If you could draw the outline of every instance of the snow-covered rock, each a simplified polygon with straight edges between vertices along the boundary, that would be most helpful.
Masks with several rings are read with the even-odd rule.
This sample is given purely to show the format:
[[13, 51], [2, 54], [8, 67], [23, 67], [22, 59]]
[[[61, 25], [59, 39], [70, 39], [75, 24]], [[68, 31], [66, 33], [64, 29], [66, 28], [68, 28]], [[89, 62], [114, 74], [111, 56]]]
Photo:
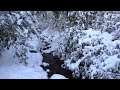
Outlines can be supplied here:
[[49, 78], [52, 79], [68, 79], [64, 76], [59, 74], [54, 74]]
[[44, 67], [49, 66], [49, 63], [43, 62], [42, 64]]

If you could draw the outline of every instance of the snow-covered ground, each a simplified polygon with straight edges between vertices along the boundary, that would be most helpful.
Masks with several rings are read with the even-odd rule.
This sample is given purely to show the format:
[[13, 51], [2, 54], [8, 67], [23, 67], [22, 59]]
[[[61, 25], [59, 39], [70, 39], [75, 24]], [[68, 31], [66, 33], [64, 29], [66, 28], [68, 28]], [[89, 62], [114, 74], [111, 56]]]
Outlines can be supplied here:
[[47, 78], [47, 73], [40, 67], [37, 66], [33, 68], [28, 66], [23, 65], [25, 64], [16, 63], [16, 60], [12, 58], [12, 49], [11, 47], [9, 51], [5, 51], [3, 54], [3, 55], [0, 59], [0, 79], [47, 79], [48, 77]]

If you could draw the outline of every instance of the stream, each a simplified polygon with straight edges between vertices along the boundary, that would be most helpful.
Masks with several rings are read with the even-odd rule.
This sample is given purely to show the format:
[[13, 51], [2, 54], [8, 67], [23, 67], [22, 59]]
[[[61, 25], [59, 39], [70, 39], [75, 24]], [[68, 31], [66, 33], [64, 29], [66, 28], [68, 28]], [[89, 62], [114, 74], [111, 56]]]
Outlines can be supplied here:
[[46, 71], [47, 69], [51, 70], [48, 72], [48, 76], [49, 78], [54, 74], [60, 74], [66, 77], [66, 78], [73, 79], [72, 74], [73, 73], [69, 70], [61, 67], [61, 66], [63, 63], [64, 62], [60, 60], [57, 56], [53, 56], [52, 53], [45, 53], [41, 55], [43, 56], [43, 62], [49, 63], [49, 66], [42, 66], [44, 65], [40, 66]]

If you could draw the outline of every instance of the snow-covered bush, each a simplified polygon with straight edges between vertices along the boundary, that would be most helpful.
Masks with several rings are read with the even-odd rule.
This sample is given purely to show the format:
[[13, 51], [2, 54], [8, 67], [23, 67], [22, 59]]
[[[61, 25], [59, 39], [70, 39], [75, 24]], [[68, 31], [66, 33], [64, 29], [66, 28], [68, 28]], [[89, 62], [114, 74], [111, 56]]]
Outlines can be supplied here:
[[0, 18], [0, 51], [4, 50], [6, 47], [8, 50], [10, 46], [13, 45], [15, 50], [14, 51], [16, 52], [12, 52], [15, 54], [14, 57], [17, 56], [20, 61], [20, 62], [24, 62], [24, 64], [26, 59], [27, 59], [26, 55], [27, 51], [27, 47], [30, 47], [31, 48], [29, 44], [29, 43], [26, 42], [28, 38], [31, 38], [31, 34], [34, 34], [39, 37], [40, 36], [38, 36], [40, 32], [39, 32], [40, 30], [36, 26], [38, 23], [35, 16], [29, 11], [1, 11], [0, 14], [1, 15]]
[[0, 53], [2, 53], [2, 52], [5, 48], [9, 49], [10, 45], [11, 45], [17, 40], [17, 36], [15, 32], [15, 26], [11, 25], [13, 24], [11, 20], [10, 19], [9, 17], [8, 19], [9, 12], [2, 12], [1, 10], [0, 15], [1, 15], [0, 18]]
[[68, 14], [67, 19], [68, 17], [67, 22], [67, 26], [70, 27], [78, 26], [80, 27], [78, 28], [85, 29], [91, 28], [93, 23], [95, 23], [96, 19], [96, 17], [97, 11], [68, 11]]
[[[114, 37], [113, 35], [108, 33], [109, 32], [102, 32], [99, 30], [90, 29], [86, 30], [79, 30], [75, 27], [74, 27], [67, 30], [65, 31], [67, 32], [66, 37], [66, 41], [64, 37], [64, 42], [60, 44], [60, 47], [53, 53], [57, 53], [56, 55], [60, 56], [60, 59], [61, 57], [63, 61], [64, 59], [64, 63], [63, 67], [67, 68], [73, 71], [73, 76], [77, 78], [79, 77], [92, 79], [93, 78], [99, 79], [102, 78], [116, 78], [112, 75], [115, 75], [115, 71], [117, 75], [118, 73], [119, 75], [119, 67], [118, 63], [120, 63], [118, 56], [120, 51], [119, 44], [120, 46], [120, 44], [119, 40], [114, 40], [113, 41]], [[113, 71], [108, 71], [111, 70]]]
[[[94, 78], [98, 79], [99, 78], [120, 78], [120, 70], [119, 66], [120, 60], [119, 61], [120, 51], [120, 43], [119, 20], [119, 16], [120, 16], [119, 12], [115, 11], [109, 11], [85, 12], [79, 12], [75, 11], [77, 12], [70, 12], [70, 15], [75, 17], [74, 18], [73, 22], [78, 20], [79, 24], [73, 25], [64, 30], [65, 35], [66, 36], [62, 35], [62, 38], [64, 38], [62, 42], [59, 42], [59, 46], [54, 52], [54, 54], [59, 56], [63, 61], [64, 59], [64, 63], [63, 67], [67, 68], [73, 71], [73, 76], [79, 78], [77, 77], [93, 79]], [[80, 18], [83, 17], [83, 20], [83, 21], [87, 21], [84, 23], [82, 21], [82, 19], [77, 19]], [[90, 19], [91, 24], [87, 22]], [[80, 25], [80, 21], [81, 22], [84, 25]], [[87, 19], [86, 15], [90, 17]], [[84, 16], [80, 16], [80, 15], [82, 15]], [[88, 13], [93, 13], [91, 14]], [[92, 17], [91, 19], [89, 18]]]

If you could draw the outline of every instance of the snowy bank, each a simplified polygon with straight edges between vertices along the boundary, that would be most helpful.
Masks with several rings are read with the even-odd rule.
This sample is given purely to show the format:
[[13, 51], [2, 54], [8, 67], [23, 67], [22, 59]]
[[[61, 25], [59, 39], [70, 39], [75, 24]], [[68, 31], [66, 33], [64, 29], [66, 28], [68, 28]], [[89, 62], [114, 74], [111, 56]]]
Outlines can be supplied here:
[[25, 66], [24, 64], [16, 63], [17, 62], [16, 60], [12, 58], [12, 49], [11, 47], [9, 51], [5, 51], [3, 54], [3, 55], [0, 59], [0, 79], [47, 79], [48, 77], [47, 78], [47, 74], [40, 66], [38, 67], [39, 66], [33, 67], [35, 68]]

